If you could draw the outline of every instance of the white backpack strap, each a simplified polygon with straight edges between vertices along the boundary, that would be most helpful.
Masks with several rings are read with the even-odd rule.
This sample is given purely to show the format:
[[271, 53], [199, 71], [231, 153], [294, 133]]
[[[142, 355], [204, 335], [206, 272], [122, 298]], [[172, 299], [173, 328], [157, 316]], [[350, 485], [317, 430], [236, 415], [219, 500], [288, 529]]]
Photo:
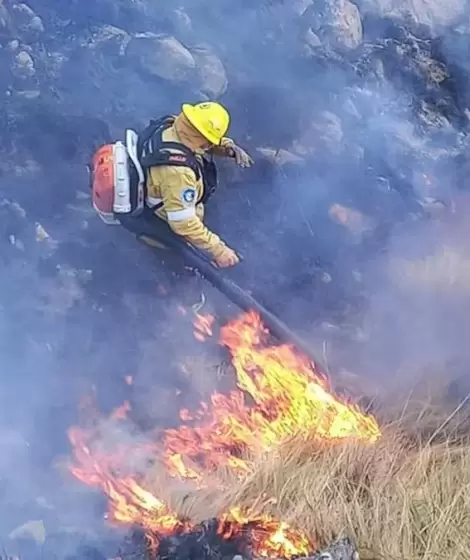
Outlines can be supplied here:
[[113, 145], [114, 173], [114, 196], [113, 209], [115, 213], [128, 213], [131, 211], [130, 192], [130, 178], [128, 164], [128, 156], [126, 148], [122, 142], [118, 141]]
[[126, 147], [128, 151], [129, 156], [136, 168], [140, 182], [144, 183], [145, 179], [145, 175], [142, 167], [139, 161], [137, 151], [138, 136], [136, 132], [131, 129], [126, 129]]
[[142, 210], [145, 202], [145, 173], [139, 161], [137, 149], [138, 139], [138, 135], [133, 129], [126, 129], [126, 146], [129, 157], [136, 168], [139, 180], [137, 188], [137, 206], [134, 212], [138, 213]]

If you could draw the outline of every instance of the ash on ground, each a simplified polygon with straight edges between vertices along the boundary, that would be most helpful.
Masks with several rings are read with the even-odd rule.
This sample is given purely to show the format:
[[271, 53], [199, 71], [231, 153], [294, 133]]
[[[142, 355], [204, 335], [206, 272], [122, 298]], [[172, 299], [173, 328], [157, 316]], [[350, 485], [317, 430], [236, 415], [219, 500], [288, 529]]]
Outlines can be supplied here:
[[225, 532], [216, 518], [204, 522], [190, 531], [178, 531], [171, 535], [162, 537], [156, 534], [149, 533], [142, 529], [136, 529], [126, 541], [119, 553], [119, 560], [231, 560], [235, 557], [246, 560], [253, 560], [253, 554], [251, 544], [251, 530], [248, 525], [229, 538], [224, 538]]

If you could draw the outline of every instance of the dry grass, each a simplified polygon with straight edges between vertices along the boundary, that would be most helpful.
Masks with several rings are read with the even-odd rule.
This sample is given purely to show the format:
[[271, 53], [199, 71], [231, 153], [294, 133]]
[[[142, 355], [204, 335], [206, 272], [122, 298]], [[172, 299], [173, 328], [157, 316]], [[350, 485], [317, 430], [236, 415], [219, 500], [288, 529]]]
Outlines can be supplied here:
[[179, 510], [196, 520], [206, 519], [236, 505], [243, 505], [261, 513], [268, 513], [291, 523], [311, 535], [320, 546], [327, 545], [334, 538], [347, 535], [355, 537], [363, 560], [433, 560], [437, 559], [462, 560], [470, 558], [470, 439], [460, 438], [458, 442], [448, 440], [429, 444], [422, 442], [416, 436], [400, 435], [396, 425], [391, 425], [385, 432], [380, 442], [374, 445], [362, 445], [355, 443], [331, 445], [294, 438], [269, 455], [255, 459], [253, 472], [242, 481], [235, 481], [225, 473], [224, 487], [229, 489], [223, 493], [209, 490], [186, 496], [183, 504], [174, 494], [172, 501]]
[[382, 393], [381, 408], [375, 411], [383, 428], [383, 437], [375, 444], [346, 443], [342, 444], [320, 443], [313, 436], [309, 442], [295, 436], [272, 452], [252, 459], [252, 472], [242, 480], [237, 480], [228, 472], [221, 472], [205, 479], [208, 489], [200, 490], [170, 481], [158, 466], [148, 475], [147, 484], [170, 505], [172, 510], [197, 522], [216, 516], [236, 506], [250, 508], [255, 514], [268, 514], [290, 523], [312, 537], [320, 548], [328, 545], [336, 537], [351, 536], [356, 540], [362, 560], [470, 560], [470, 456], [469, 395], [462, 401], [462, 387], [454, 401], [448, 390], [449, 380], [427, 371], [424, 379], [405, 394], [401, 391], [388, 395], [386, 409]]

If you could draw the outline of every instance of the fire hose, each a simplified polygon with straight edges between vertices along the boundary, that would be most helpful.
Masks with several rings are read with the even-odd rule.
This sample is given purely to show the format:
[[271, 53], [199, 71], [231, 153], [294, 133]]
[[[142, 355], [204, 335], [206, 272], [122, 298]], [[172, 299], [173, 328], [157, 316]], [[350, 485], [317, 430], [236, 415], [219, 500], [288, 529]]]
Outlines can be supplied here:
[[[270, 311], [221, 271], [210, 260], [179, 236], [175, 234], [165, 222], [157, 217], [149, 208], [145, 208], [142, 214], [138, 217], [122, 214], [114, 214], [108, 210], [99, 211], [99, 204], [97, 210], [106, 223], [120, 223], [124, 228], [133, 233], [141, 240], [149, 239], [159, 246], [163, 243], [166, 247], [180, 254], [187, 265], [195, 270], [238, 307], [244, 311], [254, 310], [258, 313], [271, 334], [281, 342], [293, 344], [297, 349], [305, 353], [317, 367], [321, 366], [313, 356], [309, 345]], [[102, 196], [106, 202], [110, 192], [106, 190], [107, 182], [102, 178], [104, 186], [97, 182], [102, 188], [103, 192], [98, 188], [95, 194], [93, 175], [93, 165], [91, 162], [87, 167], [90, 180], [90, 187], [93, 193], [93, 204], [101, 203]], [[122, 179], [123, 184], [127, 184], [128, 192], [130, 179], [128, 173], [123, 173], [121, 167], [114, 169], [112, 175]], [[118, 146], [124, 153], [126, 149], [122, 143], [117, 143], [112, 150], [113, 159], [116, 155]], [[113, 197], [115, 202], [116, 191], [119, 196], [126, 193], [126, 188], [120, 193], [116, 186], [112, 186]], [[120, 163], [127, 169], [124, 159]], [[102, 147], [109, 150], [109, 145]]]
[[[259, 314], [272, 336], [281, 342], [291, 344], [308, 356], [319, 370], [326, 371], [313, 355], [310, 345], [295, 333], [276, 316], [230, 278], [211, 261], [182, 238], [173, 233], [166, 223], [152, 216], [153, 229], [152, 234], [146, 232], [142, 235], [137, 234], [139, 238], [149, 237], [158, 243], [162, 243], [168, 248], [180, 254], [187, 266], [195, 270], [233, 303], [243, 311], [254, 310]], [[121, 218], [121, 224], [127, 229], [136, 233], [133, 223]]]

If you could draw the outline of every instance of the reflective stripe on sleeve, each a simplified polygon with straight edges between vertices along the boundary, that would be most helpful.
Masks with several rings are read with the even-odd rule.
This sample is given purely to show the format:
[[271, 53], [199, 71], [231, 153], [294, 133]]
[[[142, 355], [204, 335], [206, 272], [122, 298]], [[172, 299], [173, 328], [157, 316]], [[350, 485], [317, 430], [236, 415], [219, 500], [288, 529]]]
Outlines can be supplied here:
[[160, 198], [153, 197], [149, 196], [147, 196], [146, 201], [147, 205], [151, 207], [156, 206], [163, 203], [163, 200]]
[[181, 210], [175, 211], [167, 211], [166, 213], [168, 221], [183, 221], [192, 218], [196, 216], [196, 212], [195, 207], [186, 208]]

